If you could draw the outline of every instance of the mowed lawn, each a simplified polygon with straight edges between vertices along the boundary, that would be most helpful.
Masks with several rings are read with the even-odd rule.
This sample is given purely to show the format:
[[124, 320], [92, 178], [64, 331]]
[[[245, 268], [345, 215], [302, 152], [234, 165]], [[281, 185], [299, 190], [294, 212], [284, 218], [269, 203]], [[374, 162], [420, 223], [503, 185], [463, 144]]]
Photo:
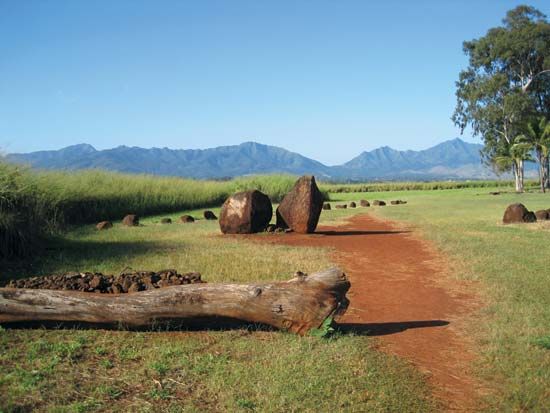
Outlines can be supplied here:
[[[357, 335], [337, 335], [329, 340], [250, 328], [226, 331], [198, 332], [159, 331], [151, 332], [63, 330], [27, 330], [5, 329], [0, 332], [0, 411], [223, 411], [369, 411], [410, 412], [438, 411], [423, 377], [405, 361], [376, 351], [376, 338]], [[505, 206], [513, 202], [522, 202], [531, 210], [550, 208], [550, 196], [536, 193], [489, 195], [490, 188], [453, 190], [331, 194], [335, 201], [407, 199], [407, 205], [323, 211], [322, 222], [333, 222], [352, 214], [366, 212], [401, 221], [412, 222], [450, 258], [454, 276], [478, 281], [480, 296], [487, 304], [467, 331], [475, 337], [480, 356], [476, 369], [491, 392], [481, 404], [486, 411], [550, 411], [550, 350], [543, 348], [541, 338], [550, 335], [550, 225], [538, 224], [503, 226], [500, 222]], [[202, 220], [192, 224], [160, 225], [160, 217], [177, 218], [180, 214], [169, 214], [143, 219], [143, 228], [124, 228], [117, 224], [111, 231], [97, 232], [92, 226], [78, 227], [47, 247], [46, 256], [34, 259], [32, 268], [13, 272], [16, 276], [24, 273], [43, 274], [73, 270], [118, 273], [127, 266], [137, 269], [177, 268], [180, 272], [199, 271], [208, 282], [289, 279], [296, 270], [311, 272], [330, 266], [327, 250], [258, 244], [218, 235], [217, 223]], [[190, 211], [198, 218], [201, 211]]]
[[[144, 332], [93, 330], [39, 330], [0, 329], [0, 412], [25, 411], [73, 412], [96, 411], [242, 412], [395, 411], [432, 411], [435, 406], [423, 377], [405, 361], [376, 351], [377, 340], [363, 335], [337, 335], [331, 338], [300, 337], [287, 333], [263, 330], [253, 327], [234, 330], [202, 332], [162, 331]], [[113, 230], [99, 232], [92, 226], [77, 227], [65, 237], [49, 244], [45, 256], [35, 258], [31, 268], [22, 269], [11, 274], [47, 274], [72, 270], [117, 273], [127, 267], [138, 269], [154, 269], [177, 268], [180, 272], [199, 271], [207, 282], [245, 282], [255, 280], [287, 280], [298, 270], [310, 273], [330, 266], [327, 250], [271, 246], [220, 235], [217, 222], [200, 220], [192, 224], [160, 225], [161, 217], [171, 216], [175, 222], [180, 213], [142, 219], [143, 227], [127, 228], [117, 224]], [[201, 211], [185, 211], [199, 218]]]
[[488, 194], [492, 189], [473, 189], [430, 191], [409, 191], [386, 193], [334, 194], [333, 198], [338, 200], [379, 199], [386, 200], [401, 199], [409, 201], [406, 205], [368, 208], [378, 216], [414, 224], [426, 238], [433, 240], [443, 253], [450, 257], [452, 275], [460, 278], [478, 281], [480, 296], [486, 304], [476, 320], [470, 324], [468, 332], [475, 337], [481, 357], [478, 362], [477, 371], [490, 387], [491, 394], [486, 397], [486, 409], [494, 411], [550, 411], [550, 221], [530, 224], [502, 225], [501, 220], [506, 206], [521, 201], [529, 210], [550, 209], [550, 195], [535, 192], [526, 194], [504, 193], [495, 196]]

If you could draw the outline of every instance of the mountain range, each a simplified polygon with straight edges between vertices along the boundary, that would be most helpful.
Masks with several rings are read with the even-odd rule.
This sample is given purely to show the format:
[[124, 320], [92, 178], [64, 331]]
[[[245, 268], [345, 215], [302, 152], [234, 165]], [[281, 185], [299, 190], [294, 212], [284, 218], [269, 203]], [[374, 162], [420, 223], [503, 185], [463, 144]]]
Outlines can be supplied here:
[[330, 166], [285, 149], [253, 142], [246, 142], [239, 145], [225, 146], [207, 149], [190, 150], [161, 148], [146, 148], [124, 146], [103, 150], [97, 150], [89, 144], [79, 144], [57, 150], [10, 154], [6, 156], [8, 161], [26, 164], [39, 169], [50, 169], [73, 170], [97, 168], [128, 173], [140, 173], [197, 178], [225, 178], [255, 174], [286, 173], [299, 175], [312, 174], [327, 180], [395, 180], [400, 179], [423, 180], [448, 179], [479, 179], [494, 178], [495, 174], [481, 163], [480, 154], [481, 145], [466, 142], [456, 138], [427, 149], [418, 151], [399, 151], [386, 146], [370, 151], [366, 151], [342, 165]]

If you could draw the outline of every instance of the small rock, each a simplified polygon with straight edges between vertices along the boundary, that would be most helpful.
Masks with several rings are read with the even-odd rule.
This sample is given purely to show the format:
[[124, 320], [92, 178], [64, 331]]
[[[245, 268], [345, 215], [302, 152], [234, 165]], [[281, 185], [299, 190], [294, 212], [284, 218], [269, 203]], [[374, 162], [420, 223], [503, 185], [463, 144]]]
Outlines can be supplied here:
[[347, 209], [347, 204], [338, 204], [340, 205], [336, 205], [335, 208], [338, 209]]
[[331, 210], [331, 204], [329, 203], [325, 203], [323, 206], [323, 210]]
[[517, 204], [512, 204], [507, 207], [504, 214], [503, 219], [503, 224], [518, 223], [527, 223], [534, 222], [537, 220], [536, 216], [533, 212], [528, 210], [524, 205], [520, 203], [515, 203]]
[[363, 207], [370, 207], [370, 202], [367, 200], [360, 200], [360, 206]]
[[349, 203], [349, 207], [352, 208], [356, 208], [356, 203], [352, 201], [352, 202]]
[[185, 223], [193, 223], [195, 220], [192, 216], [188, 215], [184, 215], [180, 217], [180, 222]]
[[373, 203], [374, 206], [384, 206], [386, 205], [385, 201], [378, 200], [374, 200]]
[[539, 210], [535, 212], [535, 217], [536, 215], [537, 220], [541, 220], [541, 221], [550, 219], [550, 215], [548, 211], [549, 210]]
[[123, 225], [130, 226], [138, 226], [139, 224], [139, 218], [137, 215], [133, 214], [129, 214], [125, 216], [122, 221]]
[[104, 230], [109, 229], [113, 227], [113, 224], [109, 221], [101, 221], [96, 225], [96, 229], [99, 230]]
[[133, 282], [128, 289], [128, 293], [131, 293], [140, 291], [140, 286], [137, 282]]
[[172, 222], [171, 218], [162, 218], [160, 222], [162, 224], [171, 224]]
[[217, 220], [217, 218], [215, 214], [211, 211], [209, 210], [207, 210], [203, 212], [203, 215], [206, 220]]

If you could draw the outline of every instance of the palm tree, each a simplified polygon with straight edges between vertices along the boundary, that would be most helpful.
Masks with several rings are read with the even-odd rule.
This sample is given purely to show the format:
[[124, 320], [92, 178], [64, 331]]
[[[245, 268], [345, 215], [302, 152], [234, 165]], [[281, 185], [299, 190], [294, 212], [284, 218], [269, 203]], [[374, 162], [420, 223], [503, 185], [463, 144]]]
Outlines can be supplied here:
[[519, 144], [528, 145], [532, 151], [534, 150], [539, 167], [539, 171], [540, 187], [542, 192], [545, 192], [545, 189], [550, 187], [550, 166], [549, 162], [550, 156], [550, 122], [543, 116], [542, 116], [527, 123], [525, 133], [516, 138]]
[[507, 145], [500, 148], [500, 155], [495, 157], [494, 162], [499, 171], [509, 171], [511, 168], [517, 178], [516, 181], [516, 192], [524, 192], [524, 162], [532, 160], [530, 153], [532, 148], [531, 144], [522, 142], [522, 134], [514, 139], [511, 145]]

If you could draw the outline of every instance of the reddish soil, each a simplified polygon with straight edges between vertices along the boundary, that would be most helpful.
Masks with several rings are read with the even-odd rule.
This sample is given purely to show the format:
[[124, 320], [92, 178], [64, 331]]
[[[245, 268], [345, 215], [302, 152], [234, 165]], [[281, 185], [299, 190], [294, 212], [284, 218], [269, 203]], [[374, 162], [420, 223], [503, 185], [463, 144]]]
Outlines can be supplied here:
[[257, 237], [266, 242], [300, 246], [329, 247], [332, 251], [332, 260], [342, 267], [350, 279], [352, 286], [348, 296], [351, 302], [348, 311], [339, 322], [344, 328], [379, 337], [382, 350], [401, 356], [409, 360], [427, 376], [434, 389], [434, 396], [442, 403], [444, 410], [463, 411], [473, 411], [476, 402], [477, 384], [469, 372], [474, 355], [470, 341], [462, 332], [464, 322], [480, 307], [469, 283], [450, 278], [446, 270], [447, 264], [428, 243], [418, 238], [412, 229], [366, 215], [357, 215], [342, 225], [334, 227], [320, 227], [315, 234], [287, 234], [270, 237]]

